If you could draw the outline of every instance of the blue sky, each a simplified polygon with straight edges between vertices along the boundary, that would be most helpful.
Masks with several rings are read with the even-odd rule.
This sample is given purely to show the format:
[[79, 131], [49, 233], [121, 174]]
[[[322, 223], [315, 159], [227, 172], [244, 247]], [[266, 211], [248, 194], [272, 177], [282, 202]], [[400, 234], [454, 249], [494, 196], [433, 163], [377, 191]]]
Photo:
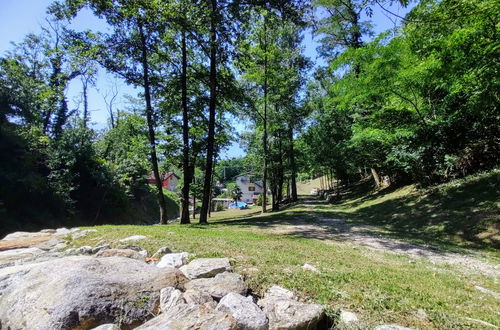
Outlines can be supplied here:
[[[42, 25], [45, 25], [46, 9], [53, 0], [0, 0], [0, 56], [3, 56], [6, 51], [12, 49], [11, 42], [20, 42], [29, 33], [39, 33]], [[102, 70], [100, 70], [96, 88], [92, 89], [89, 94], [89, 107], [91, 111], [91, 119], [95, 128], [101, 128], [106, 127], [107, 115], [105, 104], [102, 96], [115, 81], [118, 85], [120, 95], [127, 94], [135, 95], [135, 90]], [[92, 29], [105, 30], [106, 25], [87, 11], [81, 13], [71, 25], [75, 30]], [[395, 17], [391, 17], [375, 6], [372, 18], [376, 35], [393, 27]], [[318, 56], [316, 50], [318, 43], [312, 37], [311, 33], [305, 33], [304, 39], [305, 55], [319, 65], [325, 63]], [[71, 105], [76, 106], [81, 90], [80, 82], [76, 80], [71, 83], [67, 92], [67, 97]], [[226, 158], [240, 156], [245, 152], [234, 142], [222, 156]], [[403, 16], [408, 12], [409, 8], [402, 8], [399, 4], [388, 7], [391, 11]], [[236, 122], [235, 126], [238, 131], [244, 130], [244, 125]], [[117, 107], [124, 106], [118, 102]]]

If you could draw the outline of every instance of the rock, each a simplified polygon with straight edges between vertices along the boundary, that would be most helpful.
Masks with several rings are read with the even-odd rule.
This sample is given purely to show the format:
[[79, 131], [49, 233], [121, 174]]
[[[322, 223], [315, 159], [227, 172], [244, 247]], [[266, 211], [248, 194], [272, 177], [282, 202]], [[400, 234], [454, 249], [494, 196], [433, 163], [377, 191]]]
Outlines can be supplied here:
[[341, 323], [347, 324], [350, 323], [354, 323], [359, 322], [359, 320], [356, 314], [352, 312], [341, 310], [339, 318]]
[[38, 256], [44, 253], [44, 251], [38, 248], [22, 248], [18, 249], [15, 249], [11, 250], [3, 251], [0, 252], [0, 264], [6, 264], [22, 259]]
[[325, 318], [324, 308], [320, 305], [316, 304], [309, 304], [298, 302], [294, 297], [290, 298], [288, 290], [276, 286], [273, 290], [268, 290], [263, 299], [258, 301], [258, 306], [260, 306], [269, 319], [269, 329], [292, 329], [296, 330], [301, 329], [316, 329]]
[[137, 326], [151, 317], [151, 313], [156, 313], [158, 306], [160, 288], [171, 286], [180, 286], [188, 279], [177, 269], [160, 269], [141, 261], [120, 257], [98, 258], [90, 256], [70, 256], [47, 261], [0, 269], [0, 323], [4, 329], [88, 329], [104, 323], [119, 323], [128, 328]]
[[291, 299], [295, 299], [296, 298], [294, 293], [291, 291], [276, 285], [274, 285], [270, 287], [265, 294], [266, 297], [272, 297], [270, 296], [278, 297], [282, 297]]
[[116, 256], [120, 257], [124, 257], [144, 261], [145, 257], [138, 252], [133, 250], [125, 249], [104, 249], [106, 250], [102, 250], [95, 254], [95, 257], [116, 257]]
[[386, 325], [382, 325], [378, 326], [373, 330], [414, 330], [411, 328], [409, 328], [398, 325], [390, 324]]
[[229, 293], [222, 298], [216, 308], [216, 310], [230, 314], [234, 317], [237, 323], [238, 329], [245, 330], [265, 330], [269, 328], [269, 324], [267, 317], [261, 309], [253, 302], [252, 297], [245, 297], [239, 294], [233, 293]]
[[137, 252], [142, 255], [143, 255], [144, 258], [147, 258], [149, 254], [146, 250], [136, 245], [121, 245], [115, 248], [120, 249], [128, 249], [133, 250]]
[[84, 246], [77, 248], [74, 252], [74, 254], [79, 255], [89, 255], [93, 254], [93, 248], [90, 246]]
[[186, 264], [189, 257], [189, 253], [185, 252], [180, 252], [182, 253], [173, 253], [165, 254], [161, 259], [156, 266], [159, 268], [169, 267], [173, 267], [178, 268]]
[[226, 313], [220, 311], [216, 311], [201, 305], [193, 305], [181, 304], [173, 307], [166, 312], [161, 314], [140, 326], [135, 330], [153, 330], [164, 329], [187, 330], [195, 329], [204, 330], [237, 330], [237, 325], [236, 320], [231, 316]]
[[202, 291], [192, 289], [188, 289], [183, 293], [183, 297], [186, 303], [192, 305], [204, 305], [207, 307], [214, 309], [217, 305], [217, 304], [210, 294], [207, 293]]
[[419, 320], [428, 322], [431, 321], [426, 311], [422, 309], [418, 309], [416, 313], [416, 316]]
[[2, 240], [2, 241], [6, 241], [24, 239], [29, 239], [43, 237], [50, 237], [51, 235], [50, 233], [42, 232], [26, 232], [18, 231], [20, 232], [16, 232], [6, 235]]
[[102, 244], [104, 245], [99, 245], [94, 248], [93, 247], [92, 254], [95, 254], [103, 250], [111, 249], [111, 246], [108, 244]]
[[39, 232], [42, 233], [55, 234], [56, 232], [56, 230], [54, 229], [44, 229]]
[[302, 266], [302, 269], [309, 271], [315, 272], [316, 273], [320, 273], [320, 271], [318, 269], [311, 265], [307, 263]]
[[120, 327], [118, 325], [112, 324], [105, 324], [101, 325], [92, 329], [93, 330], [120, 330]]
[[152, 255], [152, 258], [158, 258], [158, 259], [162, 257], [166, 254], [172, 253], [172, 251], [167, 247], [163, 247], [159, 249]]
[[74, 228], [68, 229], [64, 227], [60, 228], [58, 228], [54, 234], [54, 235], [59, 236], [67, 236], [72, 234], [80, 230], [80, 228]]
[[180, 270], [185, 274], [187, 278], [191, 279], [204, 278], [212, 277], [220, 273], [233, 270], [232, 269], [228, 258], [200, 258], [192, 260], [189, 264], [180, 267]]
[[160, 309], [164, 312], [168, 311], [169, 309], [178, 304], [180, 304], [185, 303], [182, 292], [174, 287], [165, 287], [167, 288], [163, 288], [160, 292]]
[[51, 252], [55, 252], [60, 251], [66, 248], [67, 246], [67, 244], [63, 242], [57, 244], [51, 249], [50, 250]]
[[143, 235], [135, 235], [131, 236], [124, 238], [118, 241], [124, 243], [132, 241], [137, 241], [146, 239], [147, 237]]
[[95, 229], [84, 229], [86, 230], [81, 230], [76, 232], [71, 235], [71, 239], [74, 240], [86, 237], [89, 234], [87, 233], [96, 232], [98, 231]]
[[220, 299], [226, 295], [231, 292], [240, 294], [245, 295], [248, 289], [247, 285], [246, 285], [242, 276], [241, 275], [227, 272], [218, 274], [213, 278], [203, 278], [192, 280], [184, 285], [186, 290], [192, 289], [200, 291], [205, 292], [209, 294], [215, 299]]

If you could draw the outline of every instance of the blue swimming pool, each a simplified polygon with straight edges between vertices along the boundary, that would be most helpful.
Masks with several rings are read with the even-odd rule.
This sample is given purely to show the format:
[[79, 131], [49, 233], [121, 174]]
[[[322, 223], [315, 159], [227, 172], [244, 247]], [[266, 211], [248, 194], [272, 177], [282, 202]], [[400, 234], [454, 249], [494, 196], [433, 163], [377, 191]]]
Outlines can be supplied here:
[[230, 203], [229, 206], [231, 208], [246, 208], [247, 206], [247, 204], [243, 202], [232, 202], [234, 203]]

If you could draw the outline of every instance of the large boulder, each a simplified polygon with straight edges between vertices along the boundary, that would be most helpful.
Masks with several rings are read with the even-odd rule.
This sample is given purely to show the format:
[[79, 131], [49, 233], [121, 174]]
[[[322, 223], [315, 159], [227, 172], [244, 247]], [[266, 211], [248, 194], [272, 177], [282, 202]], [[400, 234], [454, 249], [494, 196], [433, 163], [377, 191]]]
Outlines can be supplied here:
[[23, 259], [35, 257], [40, 255], [44, 253], [43, 249], [35, 248], [20, 248], [16, 249], [4, 251], [0, 251], [0, 268], [2, 267], [1, 265], [9, 265], [16, 261]]
[[180, 267], [180, 270], [184, 273], [186, 277], [190, 279], [207, 278], [212, 277], [220, 273], [224, 272], [228, 272], [232, 270], [230, 263], [228, 258], [200, 258], [192, 260], [189, 264]]
[[6, 329], [88, 329], [106, 323], [119, 323], [128, 327], [134, 327], [144, 322], [157, 312], [161, 288], [171, 286], [175, 287], [180, 286], [186, 281], [184, 275], [174, 268], [159, 269], [142, 261], [120, 257], [96, 258], [89, 256], [71, 256], [38, 263], [34, 263], [0, 269], [0, 325]]
[[167, 312], [163, 313], [138, 327], [137, 330], [154, 330], [163, 329], [167, 330], [171, 329], [180, 330], [190, 330], [194, 329], [201, 330], [237, 330], [237, 325], [236, 320], [228, 314], [223, 312], [214, 310], [201, 305], [196, 305], [180, 304], [170, 308]]
[[226, 272], [224, 273], [218, 274], [213, 278], [204, 278], [192, 280], [184, 285], [187, 290], [191, 289], [205, 292], [211, 295], [215, 299], [220, 299], [229, 293], [233, 292], [238, 294], [245, 295], [248, 289], [248, 288], [242, 276], [238, 274]]
[[303, 303], [298, 301], [289, 295], [288, 290], [277, 287], [275, 287], [272, 291], [266, 294], [263, 299], [258, 301], [258, 306], [260, 306], [269, 319], [269, 329], [288, 329], [292, 330], [313, 329], [321, 328], [320, 327], [325, 318], [324, 308], [320, 305]]
[[253, 301], [252, 297], [247, 297], [234, 293], [229, 293], [221, 299], [216, 308], [216, 310], [228, 313], [236, 319], [239, 330], [267, 330], [269, 327], [269, 323], [265, 314]]

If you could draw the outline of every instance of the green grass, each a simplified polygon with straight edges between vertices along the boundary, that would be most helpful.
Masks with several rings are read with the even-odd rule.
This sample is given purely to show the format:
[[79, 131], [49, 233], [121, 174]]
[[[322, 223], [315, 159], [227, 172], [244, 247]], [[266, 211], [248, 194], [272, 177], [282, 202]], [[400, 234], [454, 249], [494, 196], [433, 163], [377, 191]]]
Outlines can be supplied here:
[[[253, 294], [260, 295], [272, 284], [280, 285], [297, 292], [302, 299], [314, 301], [325, 306], [329, 315], [334, 319], [341, 308], [356, 312], [361, 320], [361, 328], [368, 328], [385, 323], [394, 323], [421, 329], [479, 329], [483, 326], [466, 318], [478, 319], [500, 326], [497, 300], [492, 296], [477, 291], [473, 286], [478, 285], [500, 292], [500, 286], [492, 278], [479, 275], [466, 275], [451, 266], [434, 265], [422, 259], [411, 263], [409, 257], [379, 252], [338, 242], [327, 242], [302, 236], [275, 232], [270, 230], [284, 224], [293, 224], [309, 221], [312, 212], [341, 212], [335, 209], [308, 210], [299, 206], [282, 211], [264, 215], [259, 215], [259, 208], [244, 210], [233, 210], [214, 213], [209, 225], [186, 225], [172, 224], [165, 226], [96, 226], [97, 232], [73, 242], [73, 246], [94, 245], [101, 240], [119, 246], [118, 240], [131, 235], [147, 235], [148, 239], [136, 243], [152, 253], [162, 246], [167, 246], [176, 251], [185, 251], [193, 253], [200, 257], [230, 257], [236, 272], [244, 274]], [[352, 215], [359, 211], [393, 199], [389, 194], [381, 194], [374, 198], [363, 201], [350, 200], [334, 207]], [[301, 267], [306, 262], [320, 269], [320, 274], [304, 271]], [[431, 321], [419, 319], [417, 314], [419, 309], [425, 310]]]
[[353, 193], [339, 203], [325, 207], [319, 207], [327, 215], [333, 217], [340, 217], [351, 222], [375, 225], [382, 229], [388, 235], [395, 237], [427, 244], [431, 244], [451, 250], [459, 250], [463, 248], [472, 248], [480, 250], [498, 251], [500, 244], [500, 169], [487, 172], [426, 189], [417, 189], [413, 186], [407, 186], [397, 189], [387, 188], [376, 193], [366, 194]]

